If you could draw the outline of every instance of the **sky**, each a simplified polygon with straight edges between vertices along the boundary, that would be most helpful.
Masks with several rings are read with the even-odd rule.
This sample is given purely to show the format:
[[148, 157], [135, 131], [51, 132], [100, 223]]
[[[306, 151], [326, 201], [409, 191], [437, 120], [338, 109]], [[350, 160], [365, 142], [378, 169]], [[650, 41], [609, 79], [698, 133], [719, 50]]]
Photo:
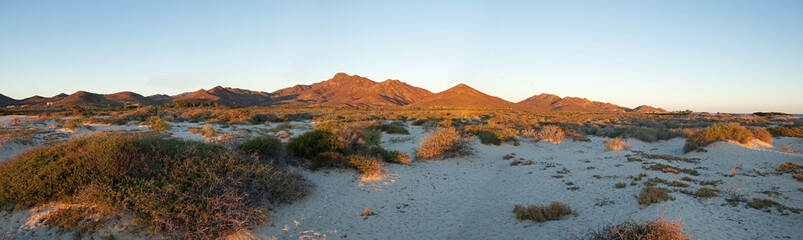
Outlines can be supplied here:
[[82, 90], [106, 94], [130, 90], [144, 95], [173, 94], [221, 86], [271, 92], [286, 87], [323, 81], [340, 72], [359, 75], [377, 81], [394, 78], [437, 93], [462, 82], [486, 93], [514, 102], [542, 93], [585, 98], [630, 107], [646, 104], [672, 110], [743, 113], [762, 111], [803, 113], [803, 1], [741, 1], [737, 0], [709, 1], [268, 1], [12, 1], [0, 0], [0, 93], [19, 100], [33, 95], [50, 96]]

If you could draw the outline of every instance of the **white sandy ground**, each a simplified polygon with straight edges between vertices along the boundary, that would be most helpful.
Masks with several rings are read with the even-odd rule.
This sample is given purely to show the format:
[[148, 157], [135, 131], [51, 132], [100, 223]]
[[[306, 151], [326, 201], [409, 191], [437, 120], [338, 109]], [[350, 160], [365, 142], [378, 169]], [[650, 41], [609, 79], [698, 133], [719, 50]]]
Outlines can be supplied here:
[[[646, 160], [684, 168], [698, 168], [699, 176], [691, 176], [696, 181], [723, 180], [716, 188], [722, 191], [719, 197], [702, 200], [677, 192], [671, 194], [677, 199], [640, 208], [635, 197], [647, 178], [656, 176], [670, 181], [679, 180], [686, 175], [644, 170], [641, 162], [628, 162], [624, 156], [632, 151], [604, 151], [603, 138], [591, 137], [592, 142], [575, 142], [567, 140], [560, 144], [522, 141], [520, 145], [486, 146], [473, 139], [474, 155], [438, 161], [414, 162], [410, 165], [385, 164], [388, 172], [384, 179], [364, 182], [356, 171], [342, 169], [311, 172], [304, 169], [294, 169], [315, 184], [310, 195], [292, 204], [275, 206], [271, 212], [275, 226], [264, 226], [232, 236], [234, 239], [572, 239], [608, 224], [633, 219], [651, 219], [658, 214], [685, 222], [684, 229], [696, 239], [800, 239], [803, 234], [803, 214], [782, 215], [773, 208], [771, 213], [739, 206], [731, 207], [724, 199], [731, 188], [748, 199], [769, 197], [764, 191], [775, 191], [770, 197], [788, 207], [803, 207], [803, 183], [795, 181], [790, 175], [774, 175], [774, 169], [784, 162], [803, 164], [803, 153], [782, 151], [780, 143], [803, 151], [803, 138], [776, 138], [772, 146], [755, 143], [750, 146], [727, 143], [717, 143], [707, 147], [708, 152], [683, 154], [683, 139], [645, 143], [631, 139], [627, 140], [633, 150], [691, 158], [701, 158], [700, 163], [668, 162], [664, 160]], [[13, 239], [42, 238], [73, 239], [73, 235], [30, 223], [39, 212], [29, 210], [0, 214], [0, 233]], [[577, 210], [580, 215], [540, 224], [529, 221], [517, 221], [512, 212], [513, 205], [546, 204], [558, 200]], [[388, 143], [389, 138], [409, 136], [385, 134], [383, 139], [385, 147], [404, 151], [411, 156], [425, 133], [420, 127], [409, 126], [413, 140], [399, 143]], [[173, 137], [205, 141], [210, 140], [186, 132], [186, 128], [203, 126], [199, 124], [174, 123]], [[630, 186], [628, 176], [648, 174], [637, 186]], [[521, 158], [534, 161], [533, 165], [510, 166], [509, 162]], [[564, 167], [572, 172], [559, 179], [551, 177]], [[377, 214], [366, 218], [359, 215], [366, 207]], [[726, 176], [737, 163], [741, 165], [734, 177]], [[117, 238], [130, 238], [120, 231], [110, 231]], [[629, 183], [625, 189], [614, 189], [616, 182]], [[503, 160], [503, 155], [515, 152], [515, 159]], [[701, 185], [691, 182], [687, 190], [694, 191]], [[104, 237], [111, 233], [105, 232], [83, 237]], [[256, 125], [237, 128], [268, 128], [272, 126]], [[613, 201], [610, 205], [594, 206], [604, 200]], [[574, 186], [581, 187], [577, 192], [566, 189]], [[547, 163], [558, 166], [543, 170]], [[304, 129], [297, 129], [292, 133], [297, 136]], [[575, 182], [573, 186], [567, 186], [565, 182]], [[592, 175], [602, 175], [600, 180]]]

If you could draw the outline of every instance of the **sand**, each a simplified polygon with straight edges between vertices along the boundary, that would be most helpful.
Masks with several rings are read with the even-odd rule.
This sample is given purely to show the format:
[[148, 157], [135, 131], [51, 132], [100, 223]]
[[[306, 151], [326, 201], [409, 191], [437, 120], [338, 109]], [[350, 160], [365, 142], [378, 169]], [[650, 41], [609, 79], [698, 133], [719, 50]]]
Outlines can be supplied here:
[[[741, 194], [747, 199], [769, 197], [789, 207], [803, 207], [803, 184], [788, 175], [774, 175], [774, 169], [784, 162], [803, 164], [803, 153], [781, 150], [780, 143], [803, 150], [803, 139], [776, 138], [774, 145], [717, 143], [707, 147], [708, 152], [682, 153], [684, 139], [679, 138], [651, 143], [628, 139], [631, 150], [606, 151], [600, 137], [590, 137], [591, 142], [575, 142], [568, 140], [558, 144], [522, 140], [519, 146], [508, 144], [490, 146], [471, 140], [474, 154], [465, 157], [435, 161], [415, 161], [410, 165], [385, 164], [388, 171], [383, 178], [363, 181], [355, 170], [334, 169], [311, 172], [305, 169], [294, 169], [315, 184], [310, 195], [294, 203], [275, 206], [271, 212], [275, 226], [263, 226], [233, 235], [234, 239], [572, 239], [611, 223], [634, 219], [651, 219], [657, 215], [684, 222], [684, 229], [696, 239], [742, 239], [797, 238], [803, 235], [803, 213], [783, 215], [773, 209], [771, 213], [728, 204], [724, 199], [731, 192]], [[635, 197], [648, 177], [659, 177], [670, 181], [679, 180], [686, 175], [644, 170], [642, 162], [628, 162], [625, 155], [635, 155], [634, 151], [701, 159], [698, 163], [657, 160], [650, 161], [685, 168], [696, 168], [700, 176], [691, 176], [695, 181], [722, 180], [716, 188], [722, 191], [717, 198], [700, 199], [677, 192], [672, 193], [676, 200], [640, 207]], [[577, 210], [579, 214], [561, 220], [542, 223], [516, 220], [512, 212], [514, 204], [546, 204], [558, 200]], [[52, 238], [53, 231], [41, 226], [25, 230], [36, 234], [19, 235], [19, 229], [31, 218], [32, 212], [21, 211], [0, 216], [0, 229], [13, 238]], [[411, 135], [384, 134], [383, 144], [386, 148], [401, 150], [412, 156], [417, 145], [426, 132], [418, 126], [409, 126]], [[191, 123], [177, 123], [171, 131], [175, 137], [200, 141], [214, 141], [196, 134], [189, 134], [186, 129], [203, 125]], [[640, 173], [649, 175], [635, 185], [616, 190], [613, 185], [618, 182], [630, 183], [629, 177]], [[532, 165], [511, 166], [509, 162], [519, 159], [534, 161]], [[389, 138], [413, 136], [412, 140], [391, 144]], [[236, 127], [255, 130], [272, 127], [263, 125]], [[701, 186], [692, 181], [688, 190], [694, 191]], [[377, 215], [359, 216], [367, 208]], [[502, 160], [503, 155], [515, 153], [514, 159]], [[737, 164], [741, 166], [732, 177], [730, 170]], [[555, 173], [565, 167], [571, 171], [567, 174]], [[301, 134], [306, 129], [293, 129], [293, 135]], [[231, 127], [221, 131], [236, 132]], [[579, 190], [566, 189], [577, 186]]]

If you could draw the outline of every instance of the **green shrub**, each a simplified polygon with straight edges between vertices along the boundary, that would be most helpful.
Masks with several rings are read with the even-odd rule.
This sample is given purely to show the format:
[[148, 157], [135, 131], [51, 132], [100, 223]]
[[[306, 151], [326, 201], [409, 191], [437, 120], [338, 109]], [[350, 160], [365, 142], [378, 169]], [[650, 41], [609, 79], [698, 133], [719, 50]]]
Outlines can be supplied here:
[[319, 154], [323, 152], [344, 152], [345, 145], [338, 140], [336, 135], [329, 131], [321, 130], [312, 130], [289, 140], [286, 146], [287, 149], [293, 156], [310, 159], [314, 159]]
[[715, 124], [695, 133], [685, 141], [684, 152], [690, 152], [702, 147], [704, 147], [715, 142], [732, 140], [744, 144], [748, 143], [753, 139], [758, 139], [768, 143], [772, 143], [771, 134], [762, 128], [753, 127], [749, 129], [743, 126], [736, 124]]
[[487, 131], [481, 131], [479, 132], [478, 132], [477, 136], [480, 140], [482, 144], [491, 145], [489, 144], [497, 145], [501, 145], [501, 139], [498, 138], [493, 132]]
[[669, 190], [665, 188], [645, 187], [641, 191], [637, 197], [638, 199], [638, 203], [644, 205], [649, 205], [653, 203], [659, 203], [663, 201], [670, 200], [674, 200], [674, 198], [669, 194]]
[[414, 121], [413, 120], [412, 125], [417, 126], [421, 126], [426, 123], [429, 119], [418, 119]]
[[283, 146], [280, 140], [273, 137], [265, 136], [253, 138], [245, 142], [238, 146], [238, 149], [250, 154], [257, 154], [272, 157], [279, 156], [283, 151]]
[[558, 202], [553, 202], [548, 206], [536, 205], [532, 205], [524, 206], [516, 204], [514, 207], [513, 211], [517, 220], [521, 221], [524, 220], [531, 220], [537, 222], [543, 222], [555, 220], [560, 220], [563, 216], [572, 215], [577, 215], [577, 212], [571, 209], [568, 205]]
[[13, 159], [0, 163], [0, 205], [23, 207], [34, 206], [81, 196], [80, 202], [131, 212], [151, 229], [172, 238], [218, 238], [245, 228], [270, 223], [268, 203], [290, 202], [307, 194], [308, 188], [303, 177], [288, 172], [274, 165], [260, 162], [216, 145], [166, 138], [158, 134], [106, 133], [102, 132], [47, 147], [36, 149], [20, 155]]

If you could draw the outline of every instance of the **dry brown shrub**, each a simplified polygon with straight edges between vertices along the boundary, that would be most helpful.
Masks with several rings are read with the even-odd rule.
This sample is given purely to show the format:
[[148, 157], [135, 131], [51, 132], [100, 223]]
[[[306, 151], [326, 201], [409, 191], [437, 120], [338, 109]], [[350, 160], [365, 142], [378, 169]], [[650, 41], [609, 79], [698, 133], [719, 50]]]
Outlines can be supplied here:
[[686, 240], [690, 238], [690, 234], [684, 233], [682, 229], [684, 224], [677, 220], [671, 221], [667, 221], [664, 217], [659, 215], [655, 219], [647, 221], [634, 220], [614, 225], [612, 224], [598, 232], [593, 232], [583, 239], [594, 240], [616, 240], [639, 239], [674, 240]]
[[432, 132], [421, 140], [421, 145], [416, 150], [416, 157], [426, 159], [442, 159], [468, 154], [468, 147], [466, 142], [460, 135], [456, 129], [452, 128], [443, 128]]
[[563, 139], [565, 135], [564, 131], [558, 126], [554, 125], [546, 125], [541, 128], [537, 135], [538, 139], [551, 142], [555, 144], [559, 144]]
[[623, 139], [619, 138], [614, 138], [610, 139], [604, 139], [603, 143], [608, 151], [622, 150], [630, 148], [629, 147], [629, 146]]

